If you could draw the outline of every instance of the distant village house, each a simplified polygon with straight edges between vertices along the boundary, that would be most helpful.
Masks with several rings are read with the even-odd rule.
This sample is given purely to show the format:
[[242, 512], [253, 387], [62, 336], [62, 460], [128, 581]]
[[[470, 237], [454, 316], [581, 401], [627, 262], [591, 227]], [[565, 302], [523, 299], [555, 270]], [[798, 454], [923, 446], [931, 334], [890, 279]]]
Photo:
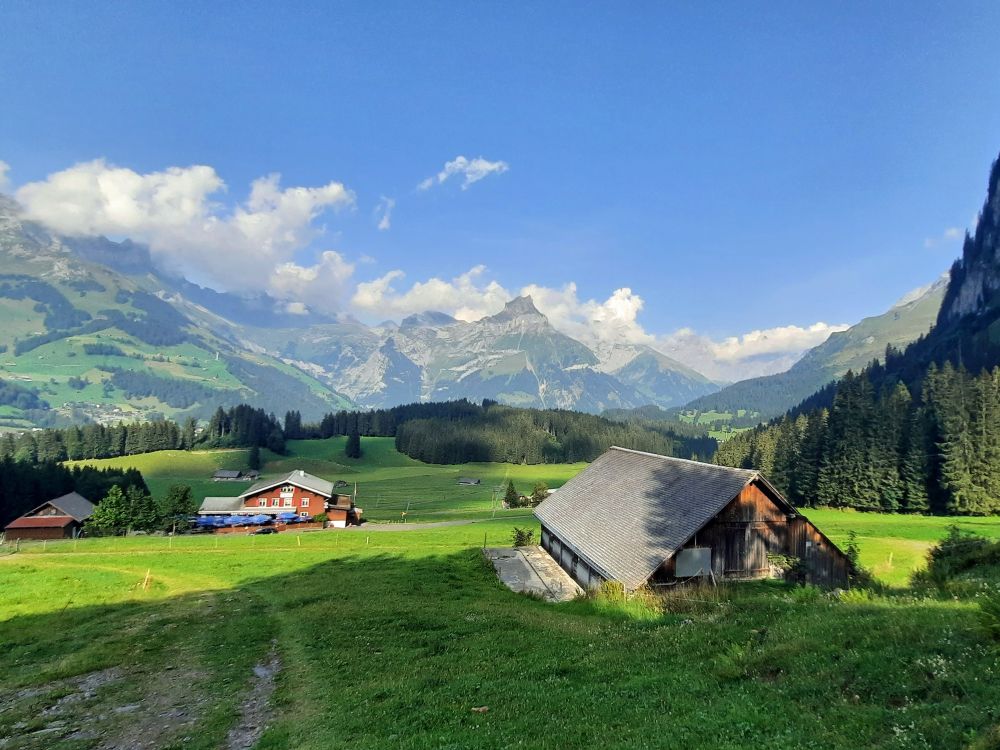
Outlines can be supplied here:
[[75, 491], [47, 502], [29, 511], [6, 526], [4, 532], [5, 540], [26, 539], [52, 539], [75, 538], [80, 534], [83, 525], [93, 512], [95, 505]]
[[212, 475], [212, 480], [216, 482], [225, 481], [256, 481], [259, 477], [259, 472], [255, 470], [248, 470], [246, 471], [219, 469]]
[[628, 591], [649, 584], [672, 584], [702, 577], [714, 580], [767, 578], [775, 574], [774, 555], [802, 560], [808, 581], [827, 586], [846, 585], [850, 564], [843, 552], [783, 498], [779, 492], [757, 471], [731, 468], [613, 447], [546, 499], [534, 511], [541, 524], [541, 545], [583, 588], [594, 587], [605, 581], [620, 581]]
[[331, 526], [344, 527], [349, 523], [360, 522], [361, 511], [356, 507], [354, 495], [333, 493], [334, 484], [301, 470], [295, 470], [281, 477], [258, 482], [237, 497], [205, 497], [198, 515], [252, 516], [257, 515], [280, 516], [291, 512], [305, 519], [325, 512]]

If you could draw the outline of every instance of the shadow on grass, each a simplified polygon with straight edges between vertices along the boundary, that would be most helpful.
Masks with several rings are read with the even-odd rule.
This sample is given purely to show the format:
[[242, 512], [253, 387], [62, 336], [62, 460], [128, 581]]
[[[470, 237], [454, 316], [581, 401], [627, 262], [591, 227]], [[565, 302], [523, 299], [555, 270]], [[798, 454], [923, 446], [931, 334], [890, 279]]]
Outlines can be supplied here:
[[[855, 747], [895, 746], [897, 725], [911, 743], [957, 748], [999, 721], [1000, 681], [973, 677], [993, 675], [995, 657], [973, 634], [969, 607], [942, 603], [840, 603], [823, 596], [813, 601], [790, 601], [781, 587], [733, 587], [738, 593], [718, 606], [642, 623], [582, 601], [549, 606], [503, 589], [477, 549], [418, 555], [353, 553], [289, 570], [280, 568], [287, 559], [260, 549], [246, 551], [245, 564], [263, 572], [229, 589], [157, 600], [74, 607], [0, 622], [5, 658], [0, 661], [0, 734], [11, 748], [150, 747], [221, 747], [252, 682], [253, 670], [276, 640], [283, 665], [260, 748], [338, 747], [629, 747], [659, 744], [665, 736], [678, 746]], [[79, 677], [98, 674], [107, 680], [89, 691], [80, 688]], [[183, 564], [215, 565], [207, 553]], [[796, 711], [774, 711], [775, 705], [795, 705]], [[64, 575], [63, 569], [41, 571], [38, 575]], [[72, 574], [85, 580], [86, 568]]]

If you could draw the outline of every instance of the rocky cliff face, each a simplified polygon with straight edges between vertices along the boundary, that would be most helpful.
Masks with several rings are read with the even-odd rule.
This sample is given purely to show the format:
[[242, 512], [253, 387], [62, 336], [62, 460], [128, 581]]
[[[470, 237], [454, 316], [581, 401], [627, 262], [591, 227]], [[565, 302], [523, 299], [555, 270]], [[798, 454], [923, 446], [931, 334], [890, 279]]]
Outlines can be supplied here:
[[999, 305], [997, 298], [1000, 293], [1000, 158], [992, 166], [987, 197], [974, 236], [966, 236], [962, 258], [955, 263], [951, 272], [951, 281], [939, 318], [939, 324], [952, 323], [968, 315], [979, 315]]

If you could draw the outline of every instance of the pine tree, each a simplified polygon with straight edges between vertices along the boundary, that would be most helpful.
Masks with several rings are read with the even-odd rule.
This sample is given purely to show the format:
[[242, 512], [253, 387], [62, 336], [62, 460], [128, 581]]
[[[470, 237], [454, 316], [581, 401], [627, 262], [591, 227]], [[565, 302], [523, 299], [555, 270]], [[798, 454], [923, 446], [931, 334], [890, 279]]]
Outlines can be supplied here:
[[930, 507], [930, 498], [928, 488], [931, 475], [930, 452], [934, 444], [930, 438], [927, 418], [925, 409], [919, 408], [911, 413], [909, 424], [906, 434], [906, 444], [902, 470], [904, 493], [903, 509], [910, 512], [926, 512]]
[[815, 505], [817, 501], [817, 484], [826, 436], [828, 413], [826, 409], [820, 409], [810, 413], [807, 418], [807, 423], [801, 441], [799, 453], [799, 461], [795, 468], [794, 475], [794, 483], [799, 502], [806, 505]]
[[801, 435], [800, 430], [804, 428], [805, 417], [802, 423], [786, 415], [777, 427], [777, 435], [774, 442], [774, 454], [773, 467], [771, 473], [767, 475], [778, 490], [794, 504], [800, 503], [800, 499], [795, 482], [795, 469], [800, 461], [800, 451]]
[[129, 486], [125, 494], [125, 502], [128, 508], [128, 529], [147, 532], [155, 530], [160, 526], [160, 517], [158, 509], [150, 494], [137, 486]]
[[909, 391], [904, 384], [898, 383], [879, 401], [870, 455], [870, 460], [879, 492], [881, 509], [885, 511], [896, 511], [905, 503], [905, 486], [902, 474], [904, 461], [905, 439], [910, 420], [911, 397]]
[[348, 458], [357, 459], [361, 458], [362, 453], [360, 436], [356, 423], [347, 438], [345, 449], [345, 453]]
[[261, 461], [260, 448], [254, 444], [249, 450], [247, 463], [250, 470], [260, 470], [261, 466]]
[[508, 480], [505, 491], [504, 500], [508, 508], [512, 508], [519, 507], [520, 503], [520, 498], [518, 493], [512, 480]]
[[166, 494], [159, 504], [159, 515], [162, 525], [169, 530], [184, 530], [189, 526], [187, 518], [197, 512], [197, 504], [194, 499], [191, 487], [186, 485], [175, 484], [170, 486]]

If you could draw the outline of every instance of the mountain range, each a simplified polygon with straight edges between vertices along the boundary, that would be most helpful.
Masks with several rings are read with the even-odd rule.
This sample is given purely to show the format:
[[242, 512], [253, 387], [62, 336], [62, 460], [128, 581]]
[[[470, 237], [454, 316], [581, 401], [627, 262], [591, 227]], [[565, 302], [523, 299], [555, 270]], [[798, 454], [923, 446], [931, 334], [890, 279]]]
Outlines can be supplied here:
[[204, 417], [217, 406], [245, 401], [278, 413], [294, 407], [308, 420], [339, 408], [371, 408], [415, 401], [489, 398], [515, 405], [563, 408], [592, 412], [652, 404], [675, 407], [720, 388], [718, 384], [649, 346], [617, 343], [592, 348], [556, 330], [528, 296], [512, 299], [500, 313], [470, 323], [433, 311], [370, 327], [348, 316], [294, 315], [266, 294], [246, 297], [214, 291], [162, 272], [153, 264], [146, 248], [128, 240], [60, 237], [21, 217], [17, 204], [0, 196], [0, 393], [0, 423], [13, 428], [85, 417], [106, 422], [163, 415]]

